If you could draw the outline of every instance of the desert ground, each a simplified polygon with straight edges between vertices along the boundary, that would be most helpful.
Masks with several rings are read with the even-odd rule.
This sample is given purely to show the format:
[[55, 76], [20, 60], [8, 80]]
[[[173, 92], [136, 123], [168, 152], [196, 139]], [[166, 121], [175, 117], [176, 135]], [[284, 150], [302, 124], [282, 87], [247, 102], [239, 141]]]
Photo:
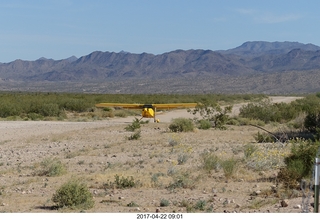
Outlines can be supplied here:
[[[141, 124], [141, 137], [137, 140], [127, 140], [133, 132], [126, 131], [125, 127], [132, 123], [135, 117], [117, 118], [110, 118], [102, 120], [56, 121], [0, 121], [0, 212], [29, 213], [41, 213], [79, 212], [84, 210], [64, 208], [57, 210], [51, 198], [58, 188], [69, 179], [76, 178], [85, 183], [93, 194], [95, 203], [93, 208], [84, 211], [89, 213], [146, 212], [174, 212], [183, 213], [187, 212], [244, 213], [262, 212], [279, 213], [302, 213], [302, 202], [309, 198], [307, 212], [313, 212], [312, 203], [312, 197], [303, 198], [300, 191], [296, 197], [277, 196], [262, 193], [279, 187], [276, 180], [278, 170], [267, 166], [264, 170], [258, 171], [252, 170], [241, 164], [231, 178], [227, 178], [222, 169], [209, 172], [204, 171], [202, 167], [201, 156], [211, 152], [222, 158], [243, 158], [243, 146], [255, 142], [254, 135], [260, 130], [252, 126], [227, 126], [227, 130], [218, 130], [214, 129], [204, 130], [196, 129], [192, 132], [173, 133], [169, 131], [168, 126], [173, 118], [182, 117], [190, 118], [194, 117], [183, 108], [171, 111], [159, 112], [160, 123], [153, 123], [152, 118], [148, 124]], [[48, 158], [58, 158], [65, 166], [68, 172], [59, 176], [47, 176], [39, 174], [40, 163]], [[114, 182], [115, 175], [126, 178], [132, 177], [136, 183], [134, 187], [128, 188], [106, 187], [106, 183]], [[289, 102], [300, 97], [272, 97], [273, 102]], [[238, 115], [241, 104], [236, 104], [233, 109], [232, 115]], [[177, 181], [177, 176], [183, 177], [184, 185], [180, 187]], [[161, 201], [167, 201], [164, 205]], [[283, 145], [284, 151], [287, 146]]]

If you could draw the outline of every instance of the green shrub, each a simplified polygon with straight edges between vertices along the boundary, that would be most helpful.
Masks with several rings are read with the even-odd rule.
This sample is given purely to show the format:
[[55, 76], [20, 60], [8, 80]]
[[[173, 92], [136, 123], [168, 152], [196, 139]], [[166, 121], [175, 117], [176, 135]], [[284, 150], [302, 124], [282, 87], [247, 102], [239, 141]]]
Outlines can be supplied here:
[[141, 127], [141, 123], [140, 123], [139, 119], [135, 118], [131, 124], [125, 127], [125, 130], [128, 131], [132, 131], [132, 132]]
[[181, 154], [179, 155], [178, 156], [178, 160], [177, 158], [178, 162], [178, 166], [179, 165], [185, 164], [189, 157], [189, 155], [187, 154]]
[[238, 162], [238, 160], [232, 157], [233, 158], [231, 158], [221, 161], [221, 163], [220, 163], [222, 168], [224, 172], [225, 177], [228, 179], [232, 177], [233, 177], [234, 174], [237, 168]]
[[316, 133], [318, 128], [319, 130], [320, 128], [320, 108], [318, 111], [307, 114], [307, 115], [304, 122], [304, 127], [309, 131], [313, 133]]
[[175, 118], [177, 119], [173, 119], [172, 123], [169, 126], [170, 131], [175, 132], [189, 132], [194, 130], [194, 126], [193, 122], [189, 119], [183, 118]]
[[291, 149], [291, 154], [285, 158], [284, 162], [286, 166], [279, 171], [278, 175], [278, 179], [283, 183], [285, 187], [293, 188], [297, 188], [297, 187], [303, 178], [310, 178], [312, 174], [314, 162], [315, 160], [316, 154], [318, 150], [319, 143], [315, 142], [300, 140], [291, 141], [293, 145]]
[[105, 183], [104, 186], [107, 188], [120, 188], [118, 189], [130, 188], [134, 187], [138, 185], [138, 181], [137, 183], [132, 176], [128, 177], [123, 177], [122, 175], [121, 179], [119, 175], [115, 175], [115, 180], [112, 182]]
[[211, 128], [212, 126], [211, 122], [207, 120], [202, 119], [198, 121], [198, 125], [199, 123], [198, 128], [200, 129], [207, 130]]
[[60, 208], [64, 207], [73, 208], [89, 209], [93, 207], [94, 203], [93, 196], [84, 183], [80, 183], [76, 180], [71, 180], [61, 186], [55, 193], [52, 198], [52, 201]]
[[165, 199], [161, 199], [160, 204], [161, 207], [165, 207], [170, 205], [170, 202], [169, 201]]
[[221, 107], [217, 102], [213, 101], [203, 100], [203, 102], [198, 104], [194, 109], [195, 110], [188, 110], [188, 112], [193, 114], [194, 115], [200, 114], [201, 118], [200, 120], [206, 120], [210, 122], [211, 122], [211, 126], [215, 127], [215, 128], [223, 130], [227, 128], [225, 126], [229, 119], [229, 115], [228, 115], [232, 110], [232, 106]]
[[203, 153], [201, 156], [202, 161], [202, 165], [203, 169], [209, 173], [210, 173], [214, 170], [217, 171], [219, 166], [219, 159], [215, 154], [211, 153]]
[[188, 172], [183, 172], [175, 175], [173, 175], [173, 182], [168, 185], [167, 189], [172, 190], [172, 189], [181, 188], [186, 188], [193, 189], [195, 186], [195, 181], [190, 178], [190, 173]]
[[115, 177], [115, 183], [117, 188], [131, 188], [135, 186], [135, 182], [133, 177], [132, 176], [128, 177], [124, 177], [120, 178], [117, 174]]
[[42, 176], [48, 176], [50, 177], [55, 176], [59, 176], [65, 174], [67, 171], [65, 166], [59, 159], [55, 158], [45, 158], [40, 164], [41, 168], [38, 172], [37, 175]]
[[198, 200], [194, 207], [195, 209], [199, 210], [204, 211], [207, 203], [205, 200]]
[[128, 140], [138, 140], [141, 136], [141, 131], [139, 130], [135, 132], [135, 133], [128, 137]]
[[249, 103], [246, 105], [241, 107], [240, 110], [239, 116], [241, 117], [260, 120], [266, 123], [273, 122], [287, 122], [293, 119], [298, 116], [299, 113], [301, 112], [300, 109], [295, 107], [294, 104], [289, 103], [272, 103], [270, 99], [266, 99], [256, 103]]
[[30, 113], [26, 116], [29, 116], [27, 117], [34, 121], [39, 120], [43, 120], [44, 117], [42, 115], [35, 113]]

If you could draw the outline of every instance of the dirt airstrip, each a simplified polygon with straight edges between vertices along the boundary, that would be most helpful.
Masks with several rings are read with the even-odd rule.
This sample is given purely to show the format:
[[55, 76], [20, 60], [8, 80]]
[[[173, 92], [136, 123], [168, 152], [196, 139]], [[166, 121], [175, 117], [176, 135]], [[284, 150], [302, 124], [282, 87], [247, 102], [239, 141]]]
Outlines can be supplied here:
[[[134, 117], [118, 118], [111, 118], [106, 120], [68, 121], [0, 121], [0, 212], [44, 212], [48, 213], [65, 212], [78, 212], [82, 210], [61, 209], [56, 210], [51, 199], [56, 190], [64, 183], [71, 178], [77, 178], [86, 183], [94, 197], [95, 203], [94, 207], [85, 212], [154, 212], [158, 211], [163, 212], [264, 212], [278, 213], [289, 212], [302, 212], [302, 196], [286, 200], [287, 205], [281, 205], [281, 201], [288, 198], [269, 196], [259, 196], [260, 192], [266, 191], [278, 186], [275, 180], [278, 170], [274, 169], [266, 169], [262, 171], [253, 171], [244, 167], [240, 167], [231, 179], [227, 179], [221, 169], [209, 173], [202, 170], [201, 156], [207, 152], [214, 152], [222, 158], [236, 157], [243, 158], [243, 145], [255, 142], [254, 136], [259, 130], [251, 126], [228, 126], [228, 130], [195, 130], [194, 132], [180, 133], [169, 132], [168, 127], [173, 118], [182, 117], [193, 117], [184, 108], [167, 112], [160, 112], [157, 117], [161, 123], [153, 123], [143, 124], [141, 128], [141, 137], [137, 140], [127, 140], [132, 133], [123, 129], [133, 121]], [[57, 158], [67, 167], [67, 173], [60, 176], [47, 176], [39, 175], [40, 163], [47, 158]], [[114, 182], [115, 174], [124, 177], [133, 177], [136, 182], [136, 187], [126, 189], [112, 188], [105, 187], [107, 182]], [[299, 97], [273, 97], [273, 102], [289, 102]], [[178, 186], [175, 177], [180, 175], [184, 177], [185, 186]], [[232, 115], [238, 114], [240, 104], [234, 106]], [[312, 213], [312, 208], [309, 203], [307, 209]], [[165, 205], [160, 201], [167, 201]]]

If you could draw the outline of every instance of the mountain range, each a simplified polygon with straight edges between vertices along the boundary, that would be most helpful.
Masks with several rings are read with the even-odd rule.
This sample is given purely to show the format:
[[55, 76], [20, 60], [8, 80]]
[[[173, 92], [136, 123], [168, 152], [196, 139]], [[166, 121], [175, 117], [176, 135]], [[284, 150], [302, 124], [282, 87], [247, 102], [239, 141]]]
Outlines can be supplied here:
[[146, 53], [136, 54], [122, 51], [118, 53], [96, 51], [79, 58], [73, 56], [67, 59], [57, 60], [43, 58], [33, 61], [16, 60], [12, 62], [0, 64], [0, 91], [7, 91], [71, 92], [104, 93], [253, 93], [276, 94], [300, 94], [318, 92], [320, 88], [320, 47], [312, 44], [304, 44], [296, 42], [276, 42], [255, 41], [244, 43], [240, 46], [232, 49], [215, 51], [198, 49], [190, 50], [177, 50], [157, 55]]

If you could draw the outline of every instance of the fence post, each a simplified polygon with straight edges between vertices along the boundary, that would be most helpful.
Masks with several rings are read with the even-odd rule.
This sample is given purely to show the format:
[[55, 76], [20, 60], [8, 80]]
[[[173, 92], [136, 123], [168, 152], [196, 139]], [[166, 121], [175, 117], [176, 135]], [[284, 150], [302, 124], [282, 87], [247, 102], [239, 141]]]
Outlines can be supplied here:
[[319, 205], [319, 172], [320, 158], [317, 157], [315, 161], [315, 172], [314, 176], [315, 182], [314, 199], [314, 212], [317, 213], [318, 213]]

